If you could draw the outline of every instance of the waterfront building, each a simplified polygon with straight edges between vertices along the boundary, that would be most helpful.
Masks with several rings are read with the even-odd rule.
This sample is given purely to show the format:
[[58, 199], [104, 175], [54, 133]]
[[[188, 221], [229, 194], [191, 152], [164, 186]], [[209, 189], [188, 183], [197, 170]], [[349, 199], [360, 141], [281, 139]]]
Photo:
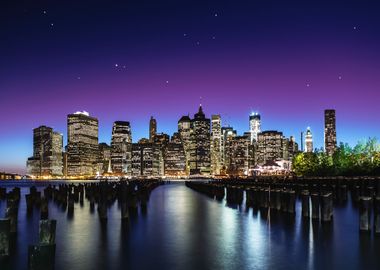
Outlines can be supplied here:
[[190, 157], [190, 175], [202, 175], [206, 176], [210, 175], [211, 158], [210, 157], [210, 119], [206, 118], [201, 106], [200, 104], [198, 112], [194, 115], [194, 119], [191, 120], [191, 134]]
[[147, 139], [142, 139], [137, 143], [132, 143], [132, 159], [131, 157], [132, 164], [132, 176], [137, 177], [157, 177], [162, 176], [160, 170], [160, 165], [159, 163], [162, 158], [162, 152], [159, 146], [151, 142]]
[[188, 175], [190, 171], [190, 157], [191, 137], [191, 120], [189, 116], [182, 116], [180, 120], [178, 122], [178, 132], [182, 142], [184, 148], [186, 159], [186, 169]]
[[260, 114], [256, 112], [252, 112], [249, 117], [249, 121], [251, 138], [251, 144], [258, 140], [257, 139], [258, 133], [262, 132], [261, 131], [261, 118]]
[[153, 139], [157, 132], [157, 123], [156, 119], [153, 118], [153, 116], [151, 116], [149, 124], [149, 138], [150, 142], [153, 142]]
[[62, 152], [63, 146], [63, 138], [62, 134], [53, 131], [52, 127], [43, 126], [33, 129], [33, 156], [27, 159], [27, 173], [33, 176], [40, 177], [63, 176], [63, 156]]
[[170, 136], [168, 134], [162, 133], [156, 133], [153, 137], [153, 143], [157, 146], [161, 153], [160, 152], [159, 167], [159, 175], [164, 175], [164, 152], [170, 140]]
[[186, 158], [184, 149], [182, 141], [179, 133], [174, 133], [170, 142], [166, 146], [164, 150], [164, 175], [168, 177], [179, 177], [187, 175], [186, 168]]
[[298, 150], [298, 144], [295, 140], [295, 138], [294, 136], [290, 136], [288, 146], [288, 150], [289, 160], [293, 160], [293, 159], [298, 152], [299, 148]]
[[336, 129], [336, 115], [335, 110], [325, 110], [324, 117], [325, 122], [324, 137], [325, 151], [329, 156], [333, 155], [335, 151], [337, 146]]
[[110, 174], [112, 173], [111, 158], [111, 146], [110, 146], [106, 143], [100, 143], [99, 146], [99, 156], [97, 164], [98, 164], [97, 169], [97, 174], [101, 175]]
[[211, 152], [211, 174], [214, 175], [218, 175], [220, 174], [221, 166], [221, 119], [220, 115], [212, 115], [211, 120], [211, 144], [210, 148]]
[[282, 132], [274, 131], [265, 131], [258, 134], [258, 139], [255, 148], [254, 159], [255, 157], [255, 165], [263, 165], [267, 163], [267, 161], [285, 160], [289, 160], [289, 140], [284, 137]]
[[121, 176], [126, 175], [131, 175], [131, 164], [132, 146], [132, 142], [131, 127], [129, 122], [125, 121], [116, 121], [113, 125], [112, 131], [111, 148], [111, 166], [113, 174]]
[[96, 174], [98, 154], [99, 149], [98, 142], [98, 119], [92, 117], [86, 112], [76, 112], [67, 116], [68, 135], [67, 156], [67, 175], [70, 177], [86, 177], [93, 176]]
[[309, 152], [309, 153], [313, 152], [313, 139], [312, 134], [310, 128], [311, 127], [308, 127], [305, 135], [305, 152]]
[[234, 136], [231, 141], [230, 156], [230, 161], [231, 160], [228, 172], [229, 175], [238, 176], [248, 176], [250, 167], [252, 161], [251, 142], [251, 137], [249, 133], [248, 135], [238, 136]]
[[221, 132], [221, 174], [226, 174], [230, 169], [231, 164], [232, 160], [232, 141], [235, 136], [237, 136], [237, 132], [231, 127], [222, 127]]

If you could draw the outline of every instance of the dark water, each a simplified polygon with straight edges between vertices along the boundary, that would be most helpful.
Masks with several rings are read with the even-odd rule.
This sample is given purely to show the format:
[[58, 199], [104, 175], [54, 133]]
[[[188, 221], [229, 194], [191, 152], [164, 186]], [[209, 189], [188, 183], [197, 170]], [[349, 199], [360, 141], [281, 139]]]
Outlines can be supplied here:
[[[269, 215], [247, 210], [243, 207], [239, 209], [226, 206], [226, 201], [217, 202], [188, 188], [181, 182], [158, 187], [152, 192], [146, 215], [141, 213], [127, 224], [122, 223], [117, 202], [109, 208], [107, 226], [102, 226], [97, 216], [97, 212], [90, 213], [89, 204], [86, 200], [84, 205], [75, 204], [74, 218], [68, 218], [66, 213], [57, 208], [54, 203], [49, 203], [50, 218], [57, 219], [56, 254], [56, 269], [207, 269], [380, 269], [380, 237], [358, 233], [358, 210], [349, 202], [344, 205], [334, 205], [334, 220], [329, 226], [309, 221], [304, 222], [300, 216], [302, 206], [297, 201], [297, 215], [293, 218], [273, 213]], [[14, 255], [6, 262], [1, 262], [0, 269], [26, 269], [28, 244], [38, 243], [38, 227], [39, 213], [37, 208], [32, 217], [27, 218], [24, 196], [22, 196], [19, 211], [18, 233], [15, 243]], [[0, 216], [4, 216], [6, 201], [0, 202]], [[28, 187], [22, 187], [22, 194], [28, 192]]]

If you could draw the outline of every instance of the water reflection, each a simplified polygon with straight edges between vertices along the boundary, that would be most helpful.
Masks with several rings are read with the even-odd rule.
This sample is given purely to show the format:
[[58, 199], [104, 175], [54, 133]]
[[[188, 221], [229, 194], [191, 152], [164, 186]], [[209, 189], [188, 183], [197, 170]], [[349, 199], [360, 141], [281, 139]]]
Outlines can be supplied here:
[[[292, 216], [278, 211], [246, 208], [244, 202], [240, 206], [227, 204], [225, 200], [217, 201], [196, 192], [179, 183], [162, 186], [153, 191], [147, 207], [139, 207], [136, 212], [130, 211], [130, 220], [121, 220], [120, 207], [116, 202], [108, 206], [108, 217], [106, 222], [99, 220], [97, 212], [87, 200], [75, 204], [74, 210], [70, 215], [60, 206], [49, 203], [49, 217], [57, 220], [57, 240], [56, 269], [226, 269], [376, 269], [380, 262], [380, 237], [376, 237], [372, 234], [359, 234], [358, 229], [358, 208], [350, 202], [346, 204], [335, 202], [333, 221], [328, 223], [302, 218], [300, 202], [296, 206], [296, 214]], [[25, 269], [27, 262], [27, 246], [38, 241], [38, 222], [40, 215], [38, 208], [27, 214], [25, 200], [20, 200], [18, 234], [13, 237], [12, 244], [13, 256], [7, 261], [1, 263], [1, 269]], [[3, 200], [0, 204], [0, 216], [4, 215], [6, 205]], [[22, 193], [28, 192], [27, 188], [22, 188]]]

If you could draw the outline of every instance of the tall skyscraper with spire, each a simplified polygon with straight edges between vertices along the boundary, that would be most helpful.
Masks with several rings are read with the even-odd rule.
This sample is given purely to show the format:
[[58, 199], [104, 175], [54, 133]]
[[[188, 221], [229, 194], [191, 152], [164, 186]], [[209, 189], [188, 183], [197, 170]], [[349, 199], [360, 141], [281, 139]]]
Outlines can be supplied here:
[[211, 174], [214, 175], [218, 175], [220, 174], [221, 164], [221, 119], [220, 115], [212, 115], [211, 120]]
[[257, 142], [258, 137], [257, 137], [259, 132], [260, 134], [261, 130], [261, 118], [260, 114], [256, 112], [252, 112], [249, 117], [249, 121], [251, 137], [251, 144], [255, 141]]
[[149, 141], [152, 142], [153, 142], [153, 139], [157, 132], [157, 123], [156, 119], [151, 116], [149, 124]]
[[324, 117], [325, 122], [324, 137], [325, 151], [329, 156], [333, 155], [336, 149], [337, 144], [336, 129], [336, 115], [335, 110], [329, 109], [330, 110], [325, 110]]
[[194, 119], [191, 120], [191, 135], [190, 158], [190, 174], [194, 175], [198, 174], [203, 175], [209, 175], [210, 173], [211, 160], [210, 157], [210, 119], [206, 118], [202, 108], [202, 105], [200, 104], [198, 112], [194, 115]]
[[305, 135], [305, 152], [309, 152], [309, 153], [313, 152], [313, 139], [312, 134], [310, 128], [311, 127], [308, 127]]

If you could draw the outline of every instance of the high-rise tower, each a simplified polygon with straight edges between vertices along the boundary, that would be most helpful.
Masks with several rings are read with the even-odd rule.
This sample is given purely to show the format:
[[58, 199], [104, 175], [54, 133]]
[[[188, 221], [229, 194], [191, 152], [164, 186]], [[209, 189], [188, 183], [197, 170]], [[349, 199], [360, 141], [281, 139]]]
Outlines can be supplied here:
[[312, 134], [310, 128], [311, 127], [308, 127], [306, 132], [305, 139], [305, 151], [311, 153], [309, 152], [313, 152], [313, 139]]
[[220, 174], [221, 164], [221, 119], [220, 115], [212, 115], [211, 120], [211, 171], [212, 175], [218, 175]]
[[250, 128], [251, 138], [251, 144], [255, 141], [257, 141], [257, 136], [261, 131], [261, 117], [259, 113], [254, 113], [254, 112], [250, 114], [249, 119]]
[[210, 155], [210, 119], [206, 118], [201, 106], [200, 104], [198, 112], [194, 116], [191, 122], [191, 135], [190, 158], [190, 174], [194, 174], [209, 175], [211, 162]]
[[325, 151], [329, 156], [333, 155], [336, 149], [337, 142], [336, 133], [336, 117], [335, 110], [325, 110], [324, 114], [325, 122], [324, 139], [325, 147]]
[[98, 119], [90, 116], [88, 112], [76, 112], [68, 115], [67, 120], [68, 134], [67, 157], [67, 176], [92, 176], [96, 174], [97, 166], [97, 162], [99, 154], [98, 137]]
[[149, 124], [149, 138], [150, 142], [153, 142], [153, 139], [157, 132], [157, 123], [156, 119], [153, 118], [153, 116], [151, 116]]
[[132, 142], [132, 139], [130, 123], [126, 121], [116, 121], [113, 125], [112, 131], [111, 148], [111, 161], [112, 173], [120, 175], [130, 175], [131, 169]]

